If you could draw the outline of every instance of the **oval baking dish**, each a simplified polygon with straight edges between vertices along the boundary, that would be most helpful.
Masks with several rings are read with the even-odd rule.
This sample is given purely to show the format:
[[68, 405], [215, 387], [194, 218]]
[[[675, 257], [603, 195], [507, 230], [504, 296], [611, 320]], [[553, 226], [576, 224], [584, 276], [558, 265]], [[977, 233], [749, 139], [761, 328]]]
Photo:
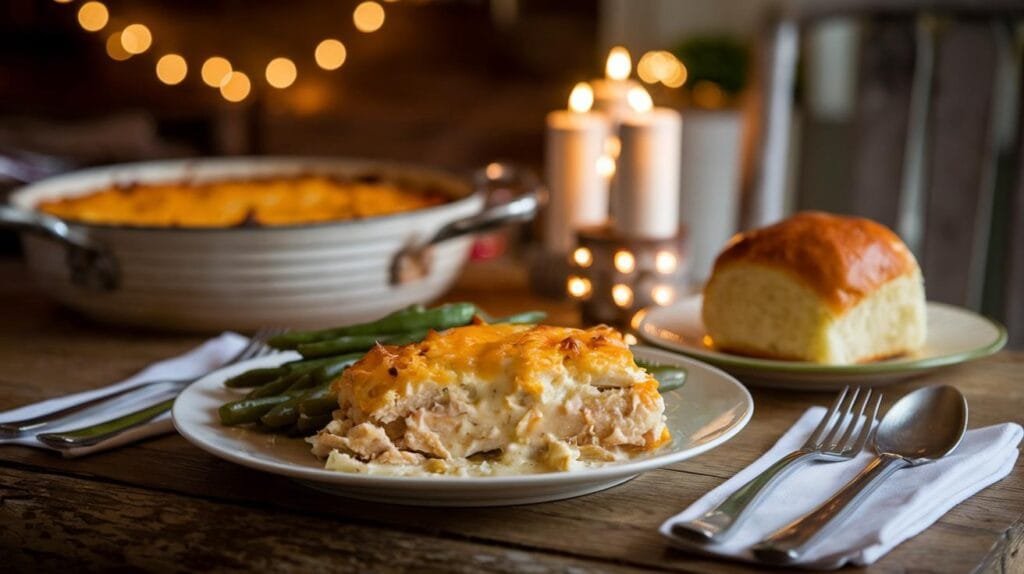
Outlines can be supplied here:
[[[370, 319], [410, 304], [433, 300], [449, 287], [467, 259], [473, 232], [533, 217], [538, 197], [531, 188], [511, 201], [484, 209], [486, 189], [496, 184], [534, 188], [533, 179], [510, 167], [494, 163], [471, 182], [436, 169], [363, 160], [260, 157], [161, 161], [100, 167], [67, 174], [30, 184], [11, 195], [10, 206], [0, 207], [0, 224], [21, 229], [28, 266], [41, 288], [55, 299], [101, 321], [183, 330], [255, 329], [261, 326], [313, 327]], [[449, 199], [443, 204], [377, 217], [310, 224], [257, 227], [192, 228], [98, 225], [57, 219], [34, 209], [42, 201], [85, 195], [104, 188], [134, 184], [287, 178], [313, 174], [344, 179], [379, 179], [442, 193]]]

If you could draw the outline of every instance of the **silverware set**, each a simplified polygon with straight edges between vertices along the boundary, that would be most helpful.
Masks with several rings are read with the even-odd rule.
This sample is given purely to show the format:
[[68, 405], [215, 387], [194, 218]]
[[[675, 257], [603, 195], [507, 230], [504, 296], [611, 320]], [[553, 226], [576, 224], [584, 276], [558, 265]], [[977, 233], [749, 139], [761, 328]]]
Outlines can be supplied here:
[[[83, 400], [33, 417], [0, 423], [0, 438], [6, 439], [23, 437], [34, 433], [38, 440], [55, 449], [67, 449], [91, 446], [111, 439], [131, 429], [147, 423], [156, 417], [170, 410], [177, 395], [188, 386], [210, 373], [204, 373], [198, 376], [186, 379], [160, 379], [141, 382], [135, 385]], [[99, 408], [121, 397], [160, 385], [165, 385], [168, 398], [154, 404], [150, 404], [123, 415], [81, 428], [57, 432], [46, 432], [46, 430], [66, 421], [70, 417], [88, 410]], [[284, 332], [284, 329], [263, 328], [257, 331], [246, 346], [227, 362], [214, 370], [255, 358], [268, 355], [277, 351], [266, 344], [269, 339]]]
[[842, 462], [852, 460], [868, 446], [877, 456], [834, 495], [814, 510], [777, 530], [752, 547], [754, 557], [763, 562], [774, 564], [789, 564], [799, 561], [810, 548], [835, 529], [888, 477], [900, 469], [935, 461], [951, 453], [961, 441], [967, 427], [967, 402], [958, 390], [949, 386], [933, 386], [919, 389], [904, 396], [892, 406], [879, 423], [877, 418], [883, 396], [868, 389], [847, 387], [842, 390], [816, 428], [801, 448], [785, 456], [740, 488], [716, 507], [695, 519], [673, 525], [672, 532], [677, 538], [701, 545], [722, 543], [735, 533], [771, 489], [807, 462]]

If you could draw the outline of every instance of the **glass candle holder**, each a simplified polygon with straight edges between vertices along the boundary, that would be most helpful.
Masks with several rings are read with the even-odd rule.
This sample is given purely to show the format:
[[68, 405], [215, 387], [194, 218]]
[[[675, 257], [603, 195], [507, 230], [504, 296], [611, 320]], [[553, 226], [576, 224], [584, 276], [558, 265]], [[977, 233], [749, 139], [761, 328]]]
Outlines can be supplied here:
[[672, 237], [659, 239], [628, 237], [609, 226], [582, 229], [577, 234], [577, 247], [570, 253], [569, 272], [565, 285], [566, 294], [580, 302], [583, 322], [588, 323], [605, 323], [621, 328], [629, 328], [631, 320], [638, 311], [649, 306], [665, 306], [673, 303], [685, 288], [684, 280], [687, 263], [686, 236], [684, 230]]

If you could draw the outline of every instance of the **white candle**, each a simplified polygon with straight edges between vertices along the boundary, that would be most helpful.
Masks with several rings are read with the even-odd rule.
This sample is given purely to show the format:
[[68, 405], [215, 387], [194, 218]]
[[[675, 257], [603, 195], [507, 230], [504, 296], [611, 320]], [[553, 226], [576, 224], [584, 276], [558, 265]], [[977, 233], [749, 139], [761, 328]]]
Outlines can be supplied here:
[[671, 237], [678, 233], [682, 119], [679, 112], [666, 108], [651, 108], [649, 96], [642, 90], [631, 93], [631, 105], [634, 111], [622, 119], [619, 130], [621, 149], [616, 171], [616, 192], [613, 199], [612, 218], [615, 228], [621, 233], [628, 236], [656, 239]]
[[608, 217], [608, 176], [601, 173], [599, 166], [609, 132], [608, 118], [602, 114], [588, 111], [593, 101], [589, 86], [580, 83], [570, 98], [570, 109], [554, 111], [548, 114], [545, 153], [545, 177], [549, 195], [544, 216], [545, 248], [551, 254], [567, 254], [574, 246], [574, 231], [582, 227], [604, 224]]

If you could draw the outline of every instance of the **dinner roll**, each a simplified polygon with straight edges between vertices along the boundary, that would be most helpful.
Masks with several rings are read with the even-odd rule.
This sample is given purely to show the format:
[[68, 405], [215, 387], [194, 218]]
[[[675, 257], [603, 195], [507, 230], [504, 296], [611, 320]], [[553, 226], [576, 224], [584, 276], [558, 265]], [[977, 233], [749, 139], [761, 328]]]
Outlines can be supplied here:
[[925, 294], [921, 272], [913, 255], [897, 235], [884, 226], [868, 219], [805, 211], [779, 223], [736, 235], [716, 260], [711, 277], [704, 290], [703, 321], [714, 346], [724, 351], [775, 359], [804, 361], [837, 365], [868, 362], [915, 352], [923, 346], [926, 334]]

